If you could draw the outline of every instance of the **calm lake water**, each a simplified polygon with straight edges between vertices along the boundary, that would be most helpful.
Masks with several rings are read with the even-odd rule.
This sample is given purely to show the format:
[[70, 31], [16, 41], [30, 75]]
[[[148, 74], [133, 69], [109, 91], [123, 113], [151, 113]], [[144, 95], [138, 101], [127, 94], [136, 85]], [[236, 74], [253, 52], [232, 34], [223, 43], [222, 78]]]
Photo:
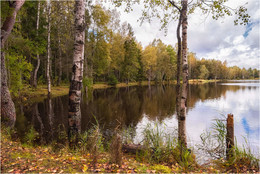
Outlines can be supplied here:
[[[102, 128], [105, 137], [111, 136], [112, 130], [117, 126], [119, 122], [124, 126], [130, 126], [134, 128], [135, 132], [134, 142], [139, 143], [142, 139], [141, 133], [148, 123], [158, 123], [160, 128], [169, 133], [176, 132], [177, 124], [175, 105], [176, 91], [175, 86], [172, 85], [168, 86], [152, 86], [149, 88], [146, 86], [142, 87], [116, 88], [94, 90], [88, 97], [84, 96], [81, 107], [82, 111], [81, 130], [84, 131], [90, 128], [95, 122], [94, 115]], [[230, 81], [223, 83], [214, 83], [199, 85], [189, 85], [188, 103], [186, 125], [188, 144], [191, 148], [200, 143], [200, 135], [212, 125], [214, 119], [222, 118], [231, 112], [234, 116], [235, 128], [235, 134], [238, 144], [242, 146], [245, 142], [245, 137], [254, 154], [259, 154], [260, 143], [259, 134], [260, 130], [259, 115], [260, 106], [259, 104], [260, 98], [259, 89], [260, 85], [259, 81], [249, 80], [247, 81]], [[32, 125], [39, 134], [42, 143], [48, 143], [57, 138], [59, 130], [67, 130], [68, 95], [44, 100], [44, 102], [36, 103], [30, 105], [16, 104], [17, 110], [17, 117], [16, 126], [19, 136], [22, 138]]]

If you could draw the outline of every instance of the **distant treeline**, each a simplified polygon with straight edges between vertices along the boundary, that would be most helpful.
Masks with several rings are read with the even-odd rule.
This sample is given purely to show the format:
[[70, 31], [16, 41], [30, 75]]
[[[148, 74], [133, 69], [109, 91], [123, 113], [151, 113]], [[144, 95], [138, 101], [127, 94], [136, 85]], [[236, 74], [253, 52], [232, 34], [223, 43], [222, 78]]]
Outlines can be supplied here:
[[[13, 93], [23, 89], [24, 84], [33, 84], [35, 76], [38, 84], [46, 84], [46, 71], [48, 65], [50, 67], [51, 81], [52, 86], [70, 82], [73, 55], [74, 33], [74, 2], [70, 1], [51, 1], [51, 12], [48, 20], [47, 5], [45, 1], [30, 1], [26, 1], [23, 7], [19, 12], [17, 18], [13, 31], [8, 39], [5, 47], [8, 82], [9, 87]], [[177, 62], [177, 47], [165, 44], [160, 40], [155, 40], [143, 49], [141, 45], [136, 39], [131, 25], [126, 22], [121, 24], [119, 18], [120, 14], [115, 10], [107, 10], [100, 6], [92, 4], [91, 1], [87, 1], [86, 17], [85, 21], [86, 27], [84, 65], [84, 75], [83, 80], [84, 84], [99, 82], [107, 82], [110, 84], [115, 84], [119, 82], [126, 82], [147, 80], [162, 81], [176, 80]], [[188, 57], [189, 59], [189, 65], [190, 79], [247, 79], [259, 77], [259, 70], [255, 69], [242, 69], [236, 66], [232, 67], [227, 67], [227, 61], [223, 62], [213, 59], [209, 60], [196, 58], [196, 54], [190, 52]], [[8, 1], [1, 1], [1, 26], [3, 21], [7, 17], [8, 5]], [[51, 57], [49, 65], [47, 63], [47, 48], [48, 24], [50, 24], [50, 49]]]

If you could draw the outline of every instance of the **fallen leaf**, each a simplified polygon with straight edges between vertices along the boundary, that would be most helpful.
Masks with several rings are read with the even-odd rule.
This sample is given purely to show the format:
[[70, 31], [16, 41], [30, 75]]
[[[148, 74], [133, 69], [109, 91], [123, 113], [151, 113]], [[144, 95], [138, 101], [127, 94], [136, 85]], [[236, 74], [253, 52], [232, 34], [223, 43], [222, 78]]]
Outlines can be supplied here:
[[84, 165], [83, 164], [83, 168], [82, 171], [85, 172], [88, 170], [88, 166]]

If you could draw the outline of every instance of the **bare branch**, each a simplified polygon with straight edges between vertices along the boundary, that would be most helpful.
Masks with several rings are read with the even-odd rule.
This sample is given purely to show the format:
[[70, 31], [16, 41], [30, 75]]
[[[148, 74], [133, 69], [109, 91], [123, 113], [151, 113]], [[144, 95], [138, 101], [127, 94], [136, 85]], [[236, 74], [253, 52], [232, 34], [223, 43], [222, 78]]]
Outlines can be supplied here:
[[174, 6], [180, 13], [181, 11], [181, 9], [176, 5], [174, 1], [170, 0], [167, 1]]

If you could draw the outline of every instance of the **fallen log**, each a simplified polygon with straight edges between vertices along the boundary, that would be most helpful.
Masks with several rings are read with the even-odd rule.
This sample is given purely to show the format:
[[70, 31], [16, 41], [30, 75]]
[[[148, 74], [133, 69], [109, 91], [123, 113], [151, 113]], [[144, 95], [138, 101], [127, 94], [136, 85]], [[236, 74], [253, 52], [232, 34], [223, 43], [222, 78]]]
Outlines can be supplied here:
[[122, 151], [125, 153], [132, 153], [134, 154], [139, 153], [143, 151], [147, 150], [147, 148], [145, 148], [145, 146], [138, 144], [123, 144], [122, 147]]

